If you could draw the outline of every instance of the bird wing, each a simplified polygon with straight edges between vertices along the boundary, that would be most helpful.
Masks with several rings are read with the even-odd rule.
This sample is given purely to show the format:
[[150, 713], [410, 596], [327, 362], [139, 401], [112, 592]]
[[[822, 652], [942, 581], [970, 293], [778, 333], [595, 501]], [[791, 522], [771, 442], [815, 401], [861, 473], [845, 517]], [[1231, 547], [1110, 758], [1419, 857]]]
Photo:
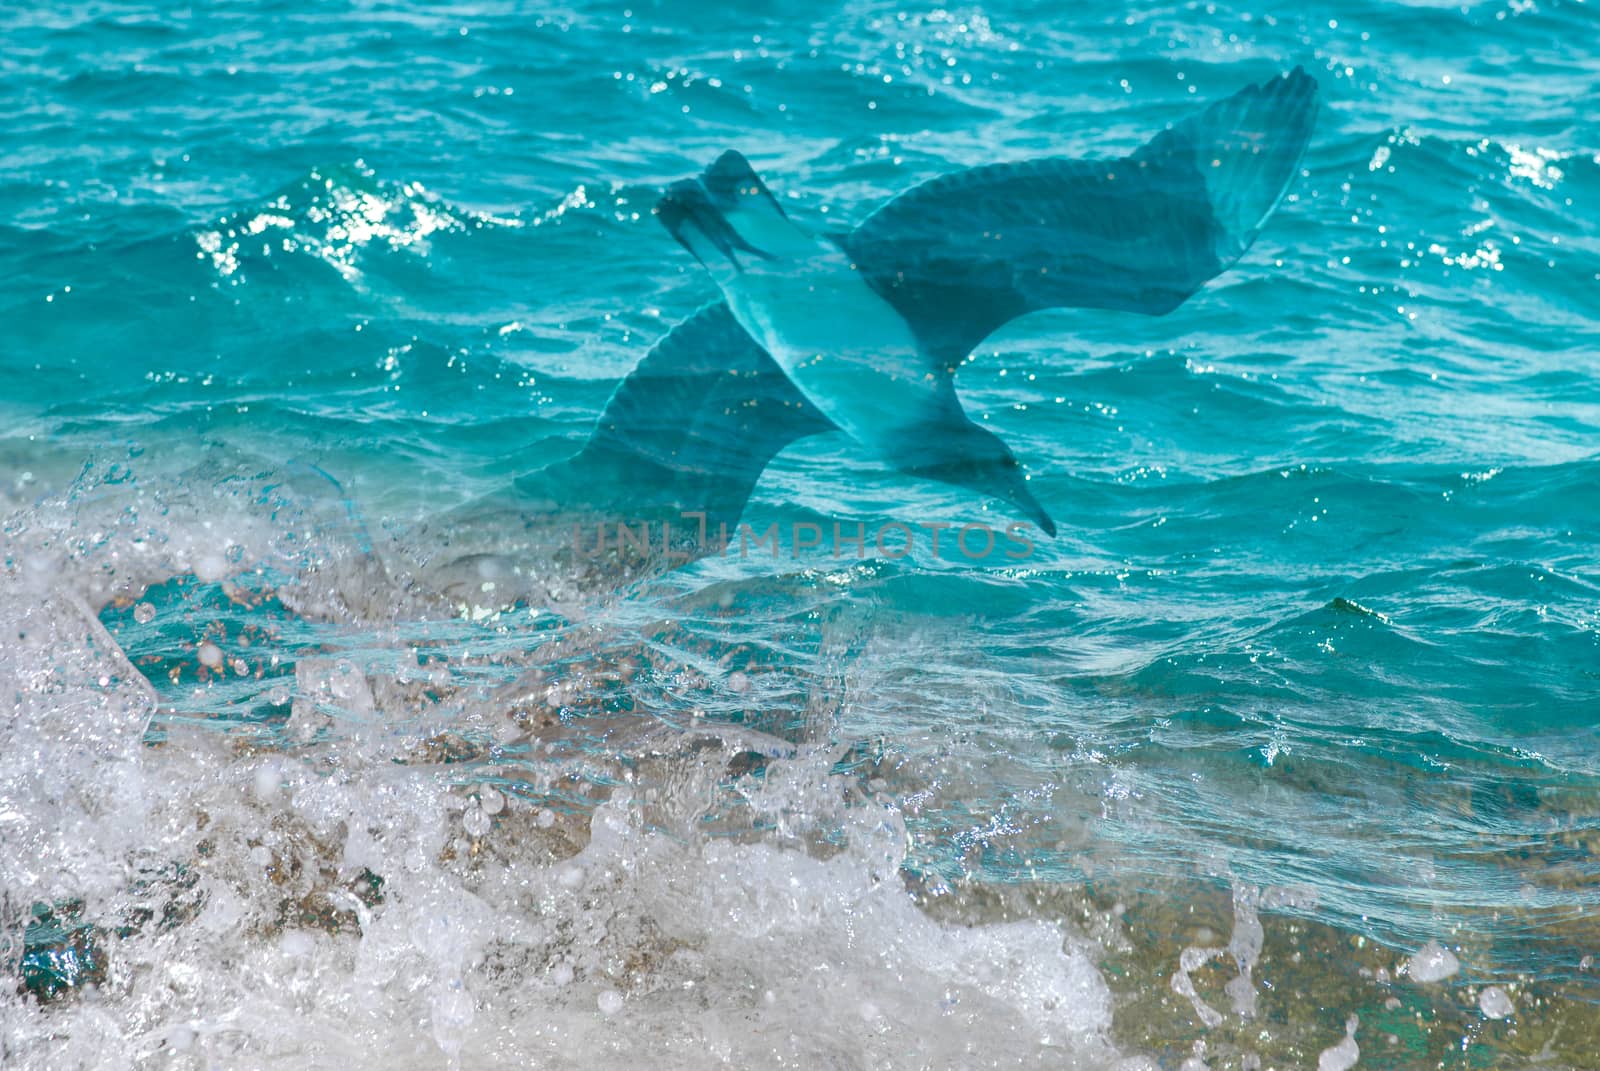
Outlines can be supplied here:
[[1048, 159], [976, 168], [936, 178], [891, 199], [842, 241], [873, 287], [901, 312], [933, 360], [951, 372], [986, 336], [1018, 315], [1050, 307], [1097, 308], [1155, 314], [1168, 312], [1240, 258], [1287, 189], [1308, 145], [1317, 108], [1317, 82], [1298, 66], [1291, 73], [1242, 90], [1169, 128], [1126, 158], [1096, 161]]
[[835, 429], [833, 424], [806, 400], [765, 350], [738, 325], [725, 303], [716, 301], [672, 328], [615, 389], [586, 444], [577, 454], [518, 481], [519, 492], [547, 496], [568, 507], [577, 502], [615, 512], [624, 520], [644, 519], [641, 511], [654, 515], [704, 512], [711, 533], [722, 524], [735, 524], [759, 476], [772, 457], [798, 438]]

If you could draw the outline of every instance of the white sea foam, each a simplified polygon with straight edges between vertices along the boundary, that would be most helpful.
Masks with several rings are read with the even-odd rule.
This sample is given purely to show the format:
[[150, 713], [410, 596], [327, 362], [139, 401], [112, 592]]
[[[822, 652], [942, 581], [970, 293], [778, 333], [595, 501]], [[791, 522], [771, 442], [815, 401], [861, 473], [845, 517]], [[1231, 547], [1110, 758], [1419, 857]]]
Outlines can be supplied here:
[[[233, 503], [208, 503], [213, 528], [164, 506], [159, 533], [122, 504], [69, 499], [11, 518], [0, 560], [0, 684], [8, 706], [0, 726], [0, 887], [11, 928], [33, 903], [81, 902], [83, 919], [96, 924], [104, 979], [53, 1004], [0, 995], [8, 1068], [260, 1066], [511, 1067], [556, 1060], [573, 1067], [630, 1061], [651, 1066], [1111, 1066], [1110, 998], [1090, 942], [1052, 922], [1033, 921], [964, 927], [939, 923], [913, 905], [900, 874], [908, 837], [898, 810], [849, 792], [827, 747], [773, 747], [764, 777], [739, 791], [755, 820], [738, 836], [707, 837], [698, 826], [726, 790], [728, 760], [756, 738], [747, 732], [725, 746], [676, 748], [659, 730], [638, 753], [668, 772], [563, 806], [553, 789], [581, 792], [557, 758], [530, 760], [497, 787], [465, 785], [452, 764], [394, 763], [415, 741], [388, 728], [416, 713], [388, 708], [398, 691], [368, 685], [359, 668], [335, 658], [304, 658], [297, 669], [294, 717], [318, 730], [270, 748], [253, 738], [173, 724], [159, 747], [144, 743], [157, 695], [100, 624], [95, 609], [114, 595], [135, 600], [161, 574], [189, 572], [219, 545], [243, 548], [232, 561], [284, 556], [277, 529], [259, 526], [256, 489]], [[462, 701], [453, 715], [474, 725], [497, 715]], [[359, 717], [326, 719], [326, 709], [353, 710]]]

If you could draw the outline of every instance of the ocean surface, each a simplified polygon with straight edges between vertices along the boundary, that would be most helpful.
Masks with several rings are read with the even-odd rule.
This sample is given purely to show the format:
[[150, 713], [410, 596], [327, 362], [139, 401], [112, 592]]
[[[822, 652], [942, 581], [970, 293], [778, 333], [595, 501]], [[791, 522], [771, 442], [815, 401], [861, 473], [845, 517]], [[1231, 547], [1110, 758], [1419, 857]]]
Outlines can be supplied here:
[[[9, 1067], [980, 1067], [1597, 1067], [1600, 993], [1600, 8], [1580, 1], [904, 5], [900, 3], [101, 3], [0, 6], [0, 971], [0, 1064]], [[1033, 157], [1122, 155], [1193, 109], [1301, 64], [1319, 80], [1323, 105], [1302, 174], [1241, 263], [1166, 317], [1055, 310], [1012, 323], [956, 379], [965, 407], [1012, 445], [1061, 531], [1018, 561], [807, 549], [722, 556], [516, 615], [413, 615], [370, 562], [391, 536], [429, 553], [427, 520], [576, 450], [614, 386], [667, 328], [716, 295], [710, 280], [651, 215], [660, 188], [739, 148], [798, 221], [849, 224], [909, 185], [957, 168]], [[872, 465], [835, 436], [797, 443], [767, 469], [745, 513], [751, 525], [1009, 522], [994, 503]]]

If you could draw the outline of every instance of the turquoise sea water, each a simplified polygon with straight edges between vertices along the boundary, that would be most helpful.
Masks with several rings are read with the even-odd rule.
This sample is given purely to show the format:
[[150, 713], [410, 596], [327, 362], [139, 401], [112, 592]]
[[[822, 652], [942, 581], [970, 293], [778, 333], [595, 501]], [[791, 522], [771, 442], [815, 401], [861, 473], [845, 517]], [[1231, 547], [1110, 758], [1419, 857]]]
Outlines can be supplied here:
[[[242, 891], [276, 820], [228, 797], [282, 773], [294, 800], [343, 773], [395, 798], [392, 751], [434, 732], [473, 743], [528, 704], [504, 691], [536, 660], [571, 752], [492, 749], [415, 779], [444, 787], [400, 824], [460, 821], [462, 785], [499, 784], [516, 804], [588, 826], [597, 798], [642, 808], [691, 790], [633, 743], [623, 715], [653, 724], [745, 723], [790, 745], [821, 748], [790, 796], [773, 787], [787, 763], [775, 742], [762, 788], [711, 788], [680, 836], [731, 852], [710, 828], [719, 822], [849, 844], [892, 813], [897, 869], [930, 898], [976, 886], [1093, 889], [1099, 883], [1177, 897], [1182, 882], [1259, 890], [1289, 913], [1332, 924], [1403, 955], [1437, 939], [1461, 953], [1454, 982], [1569, 982], [1593, 998], [1583, 955], [1600, 955], [1600, 14], [1592, 4], [116, 4], [0, 10], [0, 498], [9, 628], [67, 638], [36, 666], [9, 661], [17, 697], [0, 826], [6, 903], [19, 911], [76, 897], [107, 927], [144, 892], [125, 875], [191, 865], [205, 826], [169, 817], [191, 807], [231, 814], [241, 932], [260, 935], [267, 908]], [[371, 533], [403, 530], [576, 449], [615, 384], [670, 325], [716, 295], [706, 276], [651, 216], [662, 187], [733, 146], [746, 154], [795, 218], [854, 222], [902, 188], [951, 169], [1043, 155], [1120, 155], [1187, 111], [1301, 63], [1319, 79], [1322, 111], [1303, 175], [1237, 267], [1161, 319], [1097, 312], [1038, 313], [992, 337], [956, 379], [964, 404], [1013, 446], [1061, 531], [1022, 562], [944, 562], [927, 555], [717, 557], [576, 608], [515, 620], [409, 623], [324, 597]], [[65, 1023], [92, 1062], [126, 1044], [141, 1059], [218, 1059], [251, 1016], [215, 1027], [236, 967], [200, 960], [168, 1019], [137, 1002], [163, 961], [135, 935], [104, 952], [106, 1012], [11, 1010], [3, 1023], [16, 1053]], [[755, 525], [994, 519], [964, 492], [880, 471], [833, 438], [783, 453], [762, 478], [745, 516]], [[473, 894], [487, 907], [457, 956], [445, 938], [405, 996], [376, 996], [361, 1014], [434, 1017], [394, 1062], [488, 1051], [510, 1060], [514, 1019], [491, 1030], [497, 993], [481, 936], [554, 946], [512, 888]], [[529, 952], [550, 1007], [583, 1007], [542, 1039], [577, 1067], [622, 998], [640, 1037], [716, 1039], [665, 1024], [678, 981], [706, 981], [694, 967], [631, 966], [621, 935], [651, 892], [629, 885], [610, 901], [610, 960]], [[127, 702], [145, 747], [88, 758], [64, 696], [109, 687], [92, 660], [73, 661], [94, 624], [49, 609], [78, 605], [156, 684]], [[451, 902], [452, 869], [351, 847], [343, 797], [305, 820], [340, 867], [366, 867], [391, 889], [384, 907]], [[224, 729], [281, 732], [311, 690], [333, 715], [317, 747], [303, 740], [219, 753]], [[834, 1052], [845, 1066], [877, 1041], [841, 1041], [799, 1012], [781, 1028], [794, 1053]], [[154, 809], [134, 828], [107, 817], [132, 807], [122, 795], [73, 805], [85, 781], [116, 783]], [[156, 545], [169, 548], [181, 584], [130, 563]], [[999, 1008], [1029, 1005], [981, 972], [963, 976]], [[722, 907], [697, 922], [710, 963]], [[883, 1014], [903, 1031], [938, 1002]], [[781, 950], [791, 961], [813, 947], [803, 924]], [[763, 991], [797, 1001], [750, 966], [756, 1010]]]

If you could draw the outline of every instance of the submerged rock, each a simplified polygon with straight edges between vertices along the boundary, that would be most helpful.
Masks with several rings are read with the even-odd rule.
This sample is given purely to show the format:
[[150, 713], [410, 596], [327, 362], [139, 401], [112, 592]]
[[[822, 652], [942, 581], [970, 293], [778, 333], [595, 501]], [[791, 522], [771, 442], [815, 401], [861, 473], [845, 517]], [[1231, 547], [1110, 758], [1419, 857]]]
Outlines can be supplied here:
[[40, 903], [33, 906], [31, 919], [25, 931], [21, 961], [21, 988], [42, 1001], [51, 1001], [68, 995], [84, 985], [103, 983], [106, 972], [106, 958], [101, 937], [92, 926], [78, 920], [82, 909], [80, 904], [50, 905]]

